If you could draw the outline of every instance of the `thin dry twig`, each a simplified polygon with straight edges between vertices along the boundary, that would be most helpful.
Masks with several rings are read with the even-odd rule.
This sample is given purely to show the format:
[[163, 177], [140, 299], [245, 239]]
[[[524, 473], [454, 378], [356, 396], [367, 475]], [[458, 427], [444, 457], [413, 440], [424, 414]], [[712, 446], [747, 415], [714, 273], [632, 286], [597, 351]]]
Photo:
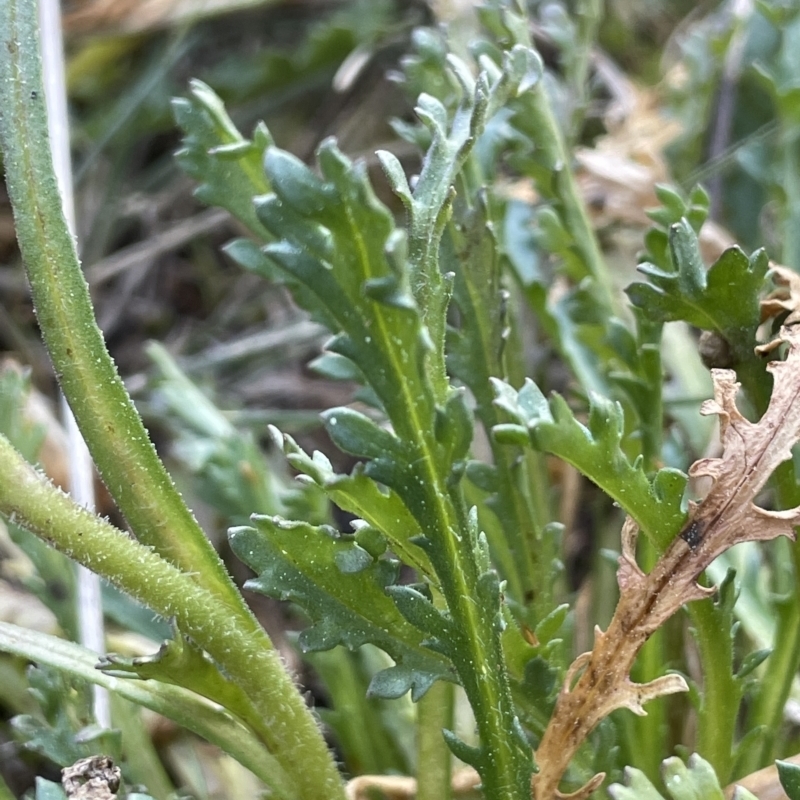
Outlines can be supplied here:
[[[370, 797], [373, 790], [378, 790], [389, 800], [409, 800], [417, 795], [417, 782], [415, 778], [405, 776], [363, 775], [350, 780], [346, 787], [346, 795], [349, 800], [365, 800]], [[472, 791], [480, 784], [480, 777], [474, 769], [467, 767], [453, 773], [451, 784], [452, 793], [456, 796]]]
[[719, 415], [723, 456], [698, 460], [690, 469], [690, 476], [708, 476], [713, 485], [701, 503], [690, 502], [687, 525], [666, 550], [648, 575], [635, 562], [636, 523], [629, 517], [623, 528], [618, 574], [620, 597], [613, 619], [605, 633], [596, 627], [594, 649], [577, 657], [570, 668], [550, 722], [535, 756], [539, 771], [531, 780], [535, 800], [570, 797], [575, 800], [586, 797], [603, 782], [604, 774], [595, 775], [585, 786], [568, 796], [557, 789], [566, 767], [585, 738], [604, 717], [620, 707], [644, 714], [643, 703], [655, 697], [689, 689], [681, 675], [667, 675], [645, 684], [635, 684], [629, 674], [641, 647], [652, 634], [685, 603], [710, 596], [715, 590], [696, 583], [703, 570], [719, 555], [739, 542], [771, 539], [783, 535], [794, 539], [794, 527], [800, 523], [800, 508], [772, 512], [755, 506], [754, 500], [778, 465], [791, 457], [791, 448], [800, 438], [800, 404], [794, 402], [800, 391], [800, 328], [782, 328], [779, 339], [789, 344], [786, 360], [771, 362], [768, 367], [775, 379], [769, 407], [758, 423], [751, 423], [738, 411], [735, 400], [739, 387], [732, 370], [712, 370], [716, 397], [704, 403], [700, 413]]
[[97, 262], [87, 269], [87, 280], [94, 289], [123, 273], [144, 269], [157, 258], [177, 249], [199, 236], [214, 232], [231, 222], [230, 214], [223, 209], [211, 208], [179, 221], [153, 236], [145, 240], [121, 249]]

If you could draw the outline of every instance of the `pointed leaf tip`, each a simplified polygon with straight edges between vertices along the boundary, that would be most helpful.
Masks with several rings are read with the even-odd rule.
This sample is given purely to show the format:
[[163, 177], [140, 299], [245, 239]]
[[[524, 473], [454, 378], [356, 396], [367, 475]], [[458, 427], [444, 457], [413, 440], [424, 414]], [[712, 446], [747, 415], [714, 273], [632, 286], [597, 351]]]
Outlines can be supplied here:
[[800, 800], [800, 765], [784, 760], [776, 760], [776, 765], [780, 781], [783, 788], [790, 800]]

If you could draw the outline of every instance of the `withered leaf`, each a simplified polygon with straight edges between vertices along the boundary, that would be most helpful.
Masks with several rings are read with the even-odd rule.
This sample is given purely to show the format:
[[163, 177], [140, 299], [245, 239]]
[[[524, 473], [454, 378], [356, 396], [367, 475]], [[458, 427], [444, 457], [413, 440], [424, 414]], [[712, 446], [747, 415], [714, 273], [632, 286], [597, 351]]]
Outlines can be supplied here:
[[[800, 437], [800, 339], [800, 328], [783, 327], [778, 338], [789, 345], [786, 359], [768, 364], [775, 381], [769, 406], [759, 422], [749, 422], [736, 407], [736, 396], [740, 386], [732, 370], [713, 369], [714, 399], [704, 402], [700, 413], [719, 415], [723, 456], [698, 460], [690, 468], [690, 475], [711, 477], [712, 485], [702, 502], [691, 502], [687, 525], [663, 553], [650, 573], [646, 575], [635, 561], [636, 524], [629, 518], [623, 527], [618, 576], [621, 597], [607, 631], [596, 630], [593, 650], [578, 657], [570, 668], [550, 722], [535, 756], [539, 771], [532, 781], [536, 800], [564, 797], [558, 790], [559, 781], [575, 752], [592, 729], [611, 712], [622, 707], [644, 714], [642, 703], [657, 696], [687, 689], [680, 676], [665, 676], [642, 686], [630, 680], [630, 670], [645, 640], [685, 603], [708, 596], [714, 590], [696, 583], [701, 573], [718, 555], [739, 542], [772, 539], [780, 535], [794, 538], [794, 527], [800, 525], [800, 507], [776, 512], [760, 508], [753, 502], [776, 468], [791, 456], [791, 449]], [[597, 775], [573, 797], [586, 798], [599, 779]]]
[[[761, 303], [761, 313], [762, 321], [779, 315], [784, 312], [789, 312], [789, 316], [784, 321], [784, 326], [791, 326], [800, 321], [800, 275], [792, 269], [779, 265], [771, 263], [769, 274], [776, 287]], [[761, 352], [764, 348], [756, 348]]]

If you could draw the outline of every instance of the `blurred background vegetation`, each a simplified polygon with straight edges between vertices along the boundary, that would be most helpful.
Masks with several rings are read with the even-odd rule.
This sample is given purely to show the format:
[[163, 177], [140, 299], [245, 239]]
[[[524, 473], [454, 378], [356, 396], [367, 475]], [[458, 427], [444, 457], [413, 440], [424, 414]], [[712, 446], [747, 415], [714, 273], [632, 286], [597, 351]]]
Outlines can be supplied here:
[[[255, 512], [278, 513], [298, 506], [303, 517], [324, 522], [332, 513], [314, 489], [293, 483], [281, 456], [271, 454], [265, 433], [270, 422], [299, 439], [305, 449], [328, 448], [317, 412], [352, 400], [354, 387], [346, 381], [332, 382], [313, 371], [325, 333], [294, 306], [285, 288], [235, 267], [221, 247], [242, 232], [226, 212], [203, 206], [173, 156], [181, 143], [169, 100], [185, 93], [190, 77], [204, 80], [223, 98], [234, 122], [247, 136], [259, 119], [266, 121], [278, 144], [307, 161], [323, 138], [335, 135], [346, 155], [366, 158], [382, 199], [400, 213], [372, 154], [379, 147], [396, 153], [410, 174], [417, 170], [419, 155], [390, 122], [412, 122], [413, 88], [398, 80], [400, 60], [411, 50], [415, 29], [448, 21], [466, 46], [474, 28], [474, 3], [457, 0], [69, 0], [63, 5], [80, 248], [100, 323], [115, 358], [187, 500], [224, 551], [224, 530]], [[569, 83], [575, 61], [575, 26], [588, 2], [532, 2], [536, 41], [550, 71], [556, 107], [575, 147], [579, 181], [619, 287], [630, 282], [649, 222], [642, 210], [658, 204], [653, 186], [670, 181], [687, 191], [701, 181], [711, 195], [711, 219], [702, 240], [710, 256], [735, 240], [748, 250], [765, 244], [772, 259], [797, 267], [800, 262], [800, 9], [797, 0], [701, 2], [690, 0], [606, 0], [599, 19], [598, 44], [589, 54], [588, 91]], [[252, 595], [258, 614], [319, 708], [347, 773], [408, 772], [412, 716], [402, 702], [366, 701], [363, 691], [384, 656], [376, 651], [318, 653], [301, 660], [292, 643], [303, 622], [291, 608]], [[51, 409], [56, 386], [37, 329], [17, 251], [9, 199], [0, 191], [0, 426], [57, 480], [64, 481], [63, 433]], [[55, 764], [70, 763], [103, 734], [88, 727], [86, 687], [66, 685], [61, 678], [0, 656], [0, 771], [10, 798], [31, 789], [35, 775], [57, 776]], [[139, 716], [121, 705], [114, 711], [126, 745], [127, 780], [161, 798], [178, 790], [198, 798], [251, 797], [257, 790], [247, 772], [163, 720]], [[0, 538], [0, 618], [51, 632], [74, 634], [72, 570], [65, 560], [10, 525]], [[587, 519], [593, 493], [566, 485], [576, 477], [566, 471], [563, 486], [569, 586], [578, 594], [604, 543], [593, 538]], [[113, 649], [131, 655], [152, 652], [169, 627], [110, 590], [105, 599]], [[678, 417], [708, 393], [708, 377], [695, 353], [687, 357], [680, 337], [673, 341], [672, 369], [682, 372], [672, 409]], [[613, 605], [613, 598], [600, 608], [577, 605], [576, 648]], [[708, 443], [708, 426], [698, 422], [686, 424], [689, 456], [699, 455]], [[759, 631], [758, 568], [744, 587], [753, 631]], [[550, 357], [545, 387], [560, 388], [570, 380]], [[535, 204], [529, 184], [509, 182], [508, 193]], [[542, 371], [542, 355], [530, 352], [530, 374]], [[228, 558], [231, 570], [244, 581], [244, 566]]]

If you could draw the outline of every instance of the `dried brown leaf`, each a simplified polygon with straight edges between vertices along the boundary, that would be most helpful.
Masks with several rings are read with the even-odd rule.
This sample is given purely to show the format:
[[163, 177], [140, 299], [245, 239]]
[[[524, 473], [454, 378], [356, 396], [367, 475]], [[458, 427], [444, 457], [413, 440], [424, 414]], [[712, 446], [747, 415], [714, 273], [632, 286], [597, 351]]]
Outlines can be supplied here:
[[[761, 301], [761, 313], [762, 321], [775, 317], [785, 312], [790, 312], [783, 324], [787, 326], [793, 325], [800, 321], [800, 274], [789, 268], [771, 262], [770, 267], [770, 275], [776, 288]], [[756, 348], [761, 352], [761, 348]]]
[[702, 459], [694, 463], [689, 471], [691, 476], [709, 476], [714, 483], [701, 504], [691, 504], [690, 515], [699, 540], [694, 545], [695, 556], [706, 565], [731, 546], [742, 541], [767, 540], [780, 535], [793, 536], [793, 527], [800, 524], [800, 508], [781, 511], [768, 511], [755, 505], [754, 500], [776, 468], [791, 457], [791, 449], [800, 437], [800, 404], [794, 402], [800, 391], [800, 329], [783, 327], [778, 340], [790, 344], [786, 361], [772, 361], [767, 368], [773, 375], [774, 382], [771, 400], [768, 409], [758, 423], [750, 423], [736, 408], [735, 398], [740, 386], [731, 370], [713, 370], [715, 398], [704, 403], [700, 413], [719, 415], [723, 457]]
[[772, 512], [756, 506], [754, 500], [778, 465], [791, 457], [791, 448], [800, 438], [800, 403], [794, 402], [800, 393], [800, 329], [782, 328], [779, 339], [789, 345], [786, 360], [767, 365], [775, 379], [769, 407], [757, 424], [747, 420], [735, 405], [739, 386], [731, 370], [713, 370], [715, 397], [703, 404], [702, 413], [719, 415], [722, 457], [702, 459], [693, 464], [689, 475], [710, 477], [711, 487], [701, 503], [690, 503], [688, 523], [646, 575], [635, 561], [636, 524], [629, 520], [624, 524], [618, 574], [620, 599], [607, 632], [596, 629], [594, 648], [578, 657], [569, 670], [552, 717], [535, 756], [539, 771], [531, 783], [537, 800], [548, 800], [560, 796], [558, 785], [567, 765], [584, 739], [603, 718], [616, 709], [625, 707], [637, 713], [644, 713], [643, 703], [660, 695], [687, 689], [680, 676], [665, 676], [642, 686], [630, 681], [630, 671], [643, 643], [685, 603], [706, 597], [715, 590], [698, 585], [697, 578], [716, 557], [736, 543], [771, 539], [781, 535], [794, 538], [794, 527], [800, 525], [800, 508]]

